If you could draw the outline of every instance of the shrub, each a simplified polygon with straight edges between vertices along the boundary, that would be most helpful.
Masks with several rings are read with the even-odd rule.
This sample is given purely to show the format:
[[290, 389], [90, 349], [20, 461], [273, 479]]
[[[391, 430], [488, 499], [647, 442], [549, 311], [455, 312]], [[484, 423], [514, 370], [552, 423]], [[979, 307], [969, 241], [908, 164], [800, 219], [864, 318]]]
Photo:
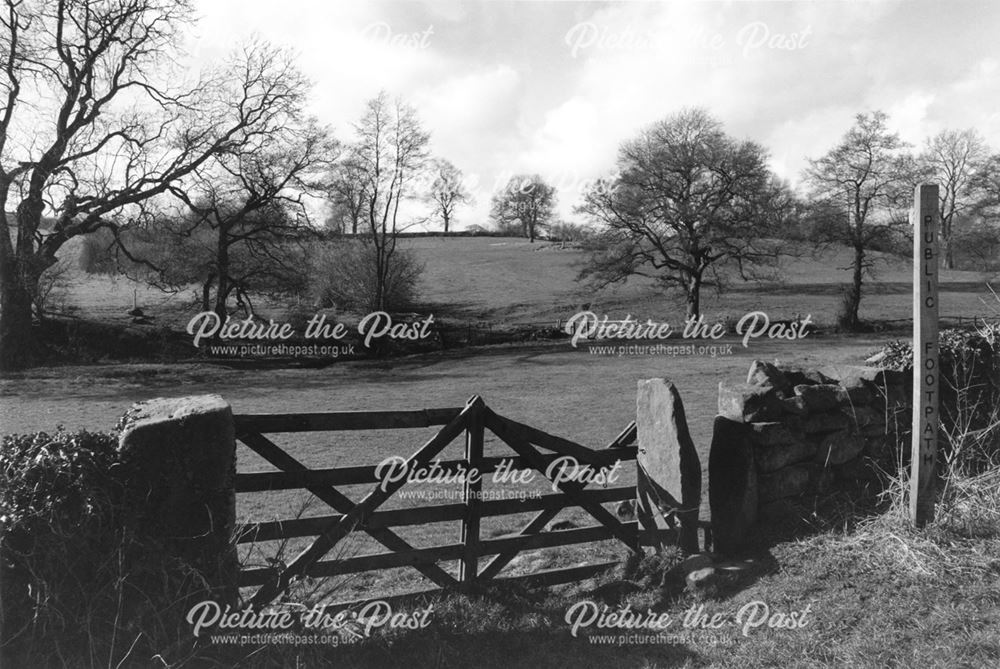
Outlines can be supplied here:
[[[1000, 340], [995, 336], [995, 325], [989, 324], [974, 330], [950, 329], [941, 330], [939, 338], [940, 389], [942, 426], [947, 441], [945, 453], [946, 463], [950, 469], [958, 469], [969, 475], [979, 473], [1000, 462]], [[887, 343], [879, 352], [879, 365], [885, 368], [909, 372], [913, 365], [912, 342], [897, 340]]]
[[[324, 245], [313, 259], [314, 275], [313, 295], [319, 306], [334, 308], [344, 311], [373, 311], [379, 308], [376, 265], [377, 251], [369, 241], [357, 239], [346, 239]], [[411, 310], [417, 297], [418, 282], [424, 268], [412, 253], [403, 249], [396, 249], [389, 258], [388, 274], [384, 291], [383, 310], [397, 312]]]
[[0, 653], [0, 664], [7, 666], [130, 666], [175, 642], [184, 629], [184, 597], [193, 592], [207, 592], [199, 574], [170, 556], [154, 540], [136, 538], [123, 522], [122, 487], [118, 477], [117, 435], [113, 433], [67, 432], [60, 429], [53, 434], [5, 435], [0, 452], [0, 537], [0, 593], [0, 626], [4, 631]]
[[115, 542], [113, 516], [118, 491], [109, 473], [116, 459], [116, 438], [110, 434], [80, 432], [72, 434], [60, 430], [53, 434], [12, 435], [3, 437], [0, 464], [4, 484], [0, 490], [0, 530], [3, 536], [0, 560], [3, 596], [2, 621], [5, 632], [5, 653], [9, 658], [10, 645], [38, 652], [46, 640], [80, 634], [80, 619], [89, 619], [88, 610], [93, 604], [93, 579]]

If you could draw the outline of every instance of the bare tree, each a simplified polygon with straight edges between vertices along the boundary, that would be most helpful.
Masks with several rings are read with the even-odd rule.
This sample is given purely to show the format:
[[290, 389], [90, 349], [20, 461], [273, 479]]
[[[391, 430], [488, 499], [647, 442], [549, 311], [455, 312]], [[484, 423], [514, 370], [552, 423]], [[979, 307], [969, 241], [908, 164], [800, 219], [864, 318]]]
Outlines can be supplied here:
[[449, 226], [454, 216], [455, 210], [459, 205], [470, 203], [472, 199], [463, 182], [463, 173], [449, 161], [442, 159], [434, 160], [431, 171], [433, 180], [431, 184], [429, 197], [434, 207], [434, 212], [442, 221], [445, 233], [449, 232]]
[[780, 247], [769, 239], [792, 210], [791, 195], [768, 170], [765, 149], [752, 141], [738, 141], [725, 134], [720, 123], [702, 109], [688, 109], [656, 123], [620, 147], [616, 177], [597, 181], [585, 194], [578, 212], [587, 215], [601, 227], [590, 243], [591, 259], [580, 275], [600, 287], [636, 275], [652, 277], [667, 287], [679, 288], [685, 294], [687, 316], [699, 316], [701, 288], [708, 282], [720, 285], [724, 268], [738, 271], [745, 280], [757, 276], [762, 267], [776, 260]]
[[810, 162], [805, 175], [813, 195], [815, 206], [822, 224], [820, 229], [825, 240], [847, 244], [853, 250], [852, 282], [846, 297], [843, 324], [851, 329], [858, 326], [864, 276], [872, 270], [873, 262], [870, 252], [873, 247], [890, 239], [904, 225], [913, 187], [919, 175], [911, 156], [906, 153], [906, 144], [887, 125], [887, 115], [879, 110], [868, 114], [858, 114], [854, 124], [844, 136], [840, 143], [823, 156]]
[[521, 229], [523, 236], [533, 243], [536, 237], [550, 222], [555, 213], [556, 191], [554, 187], [546, 183], [539, 175], [517, 175], [511, 178], [503, 189], [493, 195], [490, 216], [500, 230], [516, 225]]
[[0, 211], [8, 212], [13, 205], [13, 231], [6, 225], [0, 235], [0, 294], [0, 367], [13, 368], [31, 359], [31, 297], [42, 273], [56, 262], [58, 252], [68, 239], [104, 228], [117, 234], [123, 224], [150, 219], [149, 204], [214, 157], [266, 136], [280, 125], [284, 106], [299, 104], [302, 91], [288, 80], [289, 62], [267, 56], [271, 48], [255, 43], [235, 55], [224, 69], [197, 81], [184, 83], [183, 69], [175, 62], [180, 31], [192, 15], [190, 3], [184, 0], [5, 0], [0, 18], [0, 95], [5, 99], [0, 114]]
[[215, 297], [212, 308], [224, 323], [229, 313], [228, 303], [231, 296], [250, 314], [254, 312], [249, 296], [251, 292], [282, 292], [305, 288], [306, 281], [306, 254], [301, 242], [316, 234], [303, 199], [314, 190], [318, 172], [326, 168], [336, 149], [326, 131], [312, 122], [298, 118], [299, 110], [290, 110], [285, 123], [264, 141], [252, 142], [220, 155], [170, 191], [189, 207], [191, 215], [174, 234], [202, 239], [206, 252], [195, 275], [176, 277], [184, 281], [201, 281], [203, 309], [208, 311], [212, 292]]
[[941, 235], [944, 246], [943, 263], [946, 268], [953, 269], [955, 265], [954, 252], [954, 224], [957, 218], [975, 206], [977, 199], [975, 175], [983, 169], [987, 158], [987, 148], [984, 138], [974, 129], [958, 130], [944, 130], [928, 140], [918, 159], [923, 178], [940, 185], [939, 206], [942, 227]]
[[368, 210], [367, 194], [365, 190], [366, 181], [361, 160], [355, 148], [346, 152], [330, 171], [325, 188], [328, 200], [332, 208], [331, 217], [332, 225], [328, 226], [339, 232], [349, 232], [354, 235], [358, 234], [360, 226], [364, 226], [364, 218]]
[[427, 163], [429, 135], [423, 129], [413, 108], [399, 100], [390, 101], [384, 92], [368, 102], [365, 114], [355, 127], [358, 138], [354, 146], [354, 153], [357, 157], [362, 189], [365, 194], [366, 208], [364, 219], [366, 226], [364, 241], [372, 246], [375, 272], [371, 307], [383, 311], [386, 307], [386, 294], [390, 281], [399, 232], [410, 225], [399, 222], [400, 205], [415, 196], [413, 186]]

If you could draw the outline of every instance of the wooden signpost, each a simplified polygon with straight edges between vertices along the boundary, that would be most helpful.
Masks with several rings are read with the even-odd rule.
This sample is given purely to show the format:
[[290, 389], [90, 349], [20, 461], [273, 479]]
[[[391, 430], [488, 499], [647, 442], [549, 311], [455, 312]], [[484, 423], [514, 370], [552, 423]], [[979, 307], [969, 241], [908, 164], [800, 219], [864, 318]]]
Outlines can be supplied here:
[[939, 295], [938, 286], [939, 240], [938, 185], [922, 184], [916, 188], [913, 215], [914, 234], [913, 341], [913, 410], [911, 458], [910, 498], [909, 503], [911, 520], [918, 527], [933, 519], [938, 438], [940, 427], [939, 385], [940, 372], [939, 349]]

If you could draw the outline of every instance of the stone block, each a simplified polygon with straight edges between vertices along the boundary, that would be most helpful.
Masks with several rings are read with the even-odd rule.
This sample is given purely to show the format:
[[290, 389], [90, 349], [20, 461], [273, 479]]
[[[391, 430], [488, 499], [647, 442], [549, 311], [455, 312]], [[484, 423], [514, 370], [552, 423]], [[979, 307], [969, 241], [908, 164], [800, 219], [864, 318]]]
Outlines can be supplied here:
[[808, 385], [802, 384], [794, 387], [795, 396], [801, 397], [807, 411], [812, 412], [828, 411], [837, 407], [846, 396], [846, 391], [838, 385], [832, 384], [824, 384]]
[[670, 572], [686, 576], [695, 571], [702, 569], [712, 568], [714, 565], [712, 558], [706, 553], [700, 553], [689, 556], [670, 569]]
[[637, 460], [639, 471], [637, 490], [637, 511], [641, 525], [648, 529], [679, 529], [678, 542], [681, 548], [689, 552], [698, 552], [698, 526], [701, 495], [701, 466], [697, 451], [689, 433], [682, 400], [676, 387], [669, 380], [660, 378], [638, 381], [636, 422], [639, 453]]
[[817, 370], [813, 370], [797, 368], [785, 368], [781, 369], [792, 386], [801, 385], [816, 385], [833, 384], [837, 381]]
[[722, 553], [731, 553], [737, 551], [743, 546], [757, 519], [758, 493], [757, 469], [754, 459], [754, 448], [750, 436], [750, 429], [746, 424], [721, 416], [715, 418], [709, 461], [709, 501], [711, 510], [713, 538], [716, 551]]
[[771, 446], [791, 444], [801, 440], [804, 435], [801, 428], [801, 421], [792, 416], [783, 421], [750, 423], [750, 436], [756, 446]]
[[868, 406], [856, 406], [842, 409], [843, 413], [847, 416], [851, 424], [859, 428], [863, 428], [873, 426], [878, 428], [884, 432], [886, 425], [885, 413], [877, 410]]
[[802, 398], [797, 396], [791, 396], [782, 400], [782, 407], [787, 414], [803, 417], [809, 413]]
[[234, 597], [238, 564], [231, 538], [235, 528], [235, 441], [233, 417], [229, 406], [218, 394], [175, 398], [159, 398], [135, 404], [121, 419], [119, 449], [125, 500], [123, 507], [129, 511], [126, 521], [137, 535], [155, 540], [173, 557], [197, 569], [220, 597], [231, 601]]
[[821, 413], [814, 413], [808, 416], [802, 421], [803, 431], [807, 434], [811, 435], [832, 432], [844, 429], [850, 426], [851, 421], [844, 413], [836, 412], [823, 412]]
[[842, 464], [857, 457], [863, 452], [865, 445], [864, 438], [858, 433], [852, 430], [842, 430], [826, 435], [820, 440], [815, 457], [815, 461], [827, 465], [835, 465]]
[[794, 464], [773, 472], [761, 475], [759, 481], [759, 498], [761, 502], [768, 502], [779, 499], [796, 496], [806, 493], [809, 489], [814, 468], [803, 464]]
[[783, 404], [782, 399], [773, 388], [744, 384], [732, 384], [724, 381], [719, 384], [718, 407], [718, 414], [739, 422], [758, 422], [775, 420], [788, 413]]
[[790, 383], [783, 373], [775, 366], [775, 365], [755, 359], [751, 364], [748, 374], [746, 384], [772, 388], [780, 393], [782, 391], [790, 387]]
[[817, 448], [816, 442], [803, 437], [793, 442], [778, 445], [766, 446], [755, 446], [754, 455], [759, 473], [769, 473], [795, 463], [810, 461], [816, 456]]

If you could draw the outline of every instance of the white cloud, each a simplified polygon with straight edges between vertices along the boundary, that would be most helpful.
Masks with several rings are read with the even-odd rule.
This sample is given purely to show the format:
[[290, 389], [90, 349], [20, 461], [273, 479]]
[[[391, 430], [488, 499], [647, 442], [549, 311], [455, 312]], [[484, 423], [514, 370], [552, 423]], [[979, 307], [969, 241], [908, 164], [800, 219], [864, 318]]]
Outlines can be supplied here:
[[[538, 172], [569, 192], [573, 183], [605, 174], [613, 168], [618, 145], [646, 125], [686, 106], [702, 106], [721, 119], [730, 133], [759, 141], [770, 149], [774, 170], [795, 182], [810, 157], [820, 156], [838, 141], [860, 111], [887, 110], [894, 129], [913, 144], [945, 127], [977, 127], [997, 151], [1000, 147], [1000, 67], [993, 49], [1000, 8], [984, 0], [950, 4], [946, 12], [934, 2], [705, 2], [681, 3], [443, 2], [267, 1], [205, 1], [197, 51], [206, 58], [254, 31], [299, 51], [303, 70], [316, 82], [313, 110], [339, 128], [359, 117], [365, 100], [382, 88], [413, 103], [432, 135], [433, 150], [479, 180], [476, 208], [460, 213], [462, 224], [483, 223], [493, 185], [516, 171]], [[571, 218], [576, 192], [560, 195], [560, 213]], [[385, 40], [365, 28], [383, 22], [391, 29]], [[429, 28], [425, 48], [412, 48], [415, 36]]]

